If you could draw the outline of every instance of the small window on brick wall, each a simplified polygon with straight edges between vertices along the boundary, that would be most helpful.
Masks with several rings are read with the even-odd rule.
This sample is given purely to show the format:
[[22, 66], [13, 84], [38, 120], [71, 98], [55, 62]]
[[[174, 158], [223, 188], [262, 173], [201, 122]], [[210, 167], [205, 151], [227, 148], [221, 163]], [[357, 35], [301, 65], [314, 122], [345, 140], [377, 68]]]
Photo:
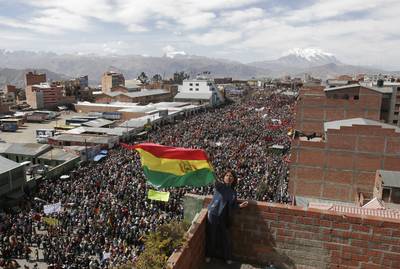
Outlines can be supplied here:
[[353, 99], [355, 100], [359, 100], [359, 96], [357, 95], [355, 95]]

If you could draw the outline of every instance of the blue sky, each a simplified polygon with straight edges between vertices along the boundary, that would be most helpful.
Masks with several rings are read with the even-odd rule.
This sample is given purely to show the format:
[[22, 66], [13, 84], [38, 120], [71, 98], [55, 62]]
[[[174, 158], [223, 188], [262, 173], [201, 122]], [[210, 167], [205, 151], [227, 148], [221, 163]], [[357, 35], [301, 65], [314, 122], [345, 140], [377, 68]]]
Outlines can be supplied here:
[[398, 33], [400, 1], [395, 0], [226, 0], [90, 0], [0, 0], [0, 48], [11, 50], [51, 51], [59, 53], [134, 54], [154, 56], [160, 56], [166, 53], [182, 53], [229, 59], [247, 62], [277, 58], [292, 48], [318, 48], [334, 54], [343, 62], [352, 64], [384, 67], [388, 69], [400, 69], [400, 34]]

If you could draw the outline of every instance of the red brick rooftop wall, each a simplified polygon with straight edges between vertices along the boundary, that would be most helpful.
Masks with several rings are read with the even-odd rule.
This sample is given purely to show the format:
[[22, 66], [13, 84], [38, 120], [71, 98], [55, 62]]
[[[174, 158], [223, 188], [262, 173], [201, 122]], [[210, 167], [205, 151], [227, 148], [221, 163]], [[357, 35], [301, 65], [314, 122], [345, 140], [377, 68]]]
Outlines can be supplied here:
[[206, 226], [207, 210], [203, 209], [193, 223], [190, 228], [187, 234], [187, 244], [181, 249], [173, 253], [168, 260], [167, 265], [167, 269], [200, 269], [204, 262], [205, 256], [205, 230]]
[[400, 268], [400, 220], [379, 219], [375, 217], [346, 214], [314, 209], [306, 209], [299, 207], [260, 202], [254, 202], [247, 208], [239, 211], [234, 221], [233, 231], [234, 255], [240, 259], [261, 263], [272, 262], [285, 268], [340, 268], [365, 269], [386, 268], [391, 269]]
[[[388, 219], [383, 219], [375, 217], [340, 213], [315, 209], [306, 209], [301, 207], [261, 202], [251, 202], [247, 208], [238, 211], [235, 216], [232, 229], [234, 258], [238, 260], [263, 265], [271, 261], [279, 268], [299, 268], [306, 269], [337, 268], [360, 269], [376, 269], [380, 268], [395, 269], [400, 268], [400, 220]], [[205, 220], [204, 209], [198, 220], [198, 228], [193, 231], [188, 249], [184, 249], [175, 262], [176, 266], [171, 268], [197, 268], [204, 258]], [[205, 198], [205, 204], [209, 203], [210, 197]]]

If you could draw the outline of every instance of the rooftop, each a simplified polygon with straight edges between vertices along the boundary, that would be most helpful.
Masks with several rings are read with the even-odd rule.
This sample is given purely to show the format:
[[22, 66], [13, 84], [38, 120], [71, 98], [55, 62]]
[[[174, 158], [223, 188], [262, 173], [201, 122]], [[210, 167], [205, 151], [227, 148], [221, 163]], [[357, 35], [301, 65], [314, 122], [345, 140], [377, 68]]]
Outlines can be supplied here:
[[124, 93], [125, 92], [114, 92], [102, 93], [111, 97], [119, 96], [120, 95], [124, 95], [129, 97], [132, 98], [140, 97], [157, 95], [164, 94], [168, 94], [169, 92], [168, 90], [160, 89], [151, 89], [153, 90], [142, 89], [141, 91]]
[[109, 136], [83, 135], [82, 135], [61, 134], [61, 135], [53, 137], [51, 139], [56, 141], [60, 141], [75, 142], [91, 144], [91, 143], [98, 144], [108, 144], [112, 139], [113, 138]]
[[326, 133], [328, 129], [335, 129], [339, 130], [341, 127], [345, 126], [350, 127], [354, 125], [363, 125], [380, 126], [385, 129], [393, 129], [395, 132], [400, 133], [400, 128], [393, 125], [388, 124], [368, 119], [360, 118], [353, 118], [351, 119], [339, 120], [335, 121], [325, 122], [324, 125], [324, 130]]
[[57, 148], [53, 148], [53, 149], [39, 156], [39, 159], [53, 160], [60, 161], [65, 161], [73, 159], [77, 157], [77, 155], [73, 154], [62, 149]]
[[111, 125], [114, 121], [109, 120], [100, 118], [93, 120], [83, 123], [82, 124], [82, 125], [90, 127], [101, 127], [109, 125]]
[[360, 215], [364, 215], [383, 218], [397, 219], [400, 220], [400, 210], [392, 209], [380, 209], [368, 208], [353, 206], [334, 204], [325, 204], [319, 205], [311, 203], [310, 202], [309, 208], [321, 209], [323, 210], [334, 211], [340, 213], [346, 213]]
[[338, 86], [339, 87], [325, 88], [324, 90], [325, 92], [332, 91], [340, 90], [345, 89], [349, 89], [358, 87], [362, 87], [381, 93], [392, 93], [393, 91], [392, 87], [376, 87], [368, 85], [362, 84], [364, 85], [356, 84], [348, 84], [350, 85]]
[[131, 119], [120, 124], [119, 126], [123, 128], [123, 127], [128, 128], [141, 128], [148, 123], [148, 121], [152, 122], [157, 120], [160, 119], [159, 115], [158, 114], [154, 114], [152, 115], [147, 115], [142, 117]]
[[379, 170], [378, 170], [377, 171], [380, 175], [382, 177], [383, 185], [387, 187], [393, 187], [400, 188], [400, 171]]
[[77, 134], [92, 133], [105, 134], [112, 135], [116, 135], [121, 136], [127, 132], [132, 130], [132, 128], [121, 127], [111, 128], [103, 128], [89, 127], [81, 126], [65, 132], [67, 134]]
[[42, 153], [51, 149], [51, 146], [46, 144], [30, 143], [0, 143], [0, 153], [7, 154], [12, 154], [30, 156], [36, 156]]
[[0, 174], [2, 174], [9, 171], [14, 169], [22, 165], [18, 163], [1, 156], [0, 157]]
[[185, 99], [202, 100], [208, 100], [211, 98], [212, 94], [212, 92], [180, 92], [173, 98], [176, 99]]

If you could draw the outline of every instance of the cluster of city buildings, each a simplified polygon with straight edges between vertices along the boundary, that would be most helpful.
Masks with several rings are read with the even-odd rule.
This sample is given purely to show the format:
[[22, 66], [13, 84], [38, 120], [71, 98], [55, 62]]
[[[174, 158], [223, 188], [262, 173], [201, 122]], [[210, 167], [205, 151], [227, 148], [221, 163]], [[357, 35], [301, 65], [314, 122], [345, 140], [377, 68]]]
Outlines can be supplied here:
[[[230, 78], [216, 79], [200, 76], [195, 79], [188, 79], [179, 84], [166, 80], [143, 82], [138, 79], [125, 80], [123, 74], [109, 71], [103, 74], [100, 85], [96, 87], [89, 86], [88, 76], [82, 76], [75, 79], [60, 81], [48, 81], [46, 75], [34, 72], [27, 72], [25, 80], [26, 88], [22, 90], [10, 85], [6, 86], [0, 97], [4, 110], [0, 110], [0, 125], [4, 140], [0, 145], [0, 196], [11, 198], [21, 196], [25, 188], [33, 187], [36, 180], [45, 176], [50, 177], [59, 176], [65, 173], [72, 167], [82, 161], [99, 161], [106, 155], [108, 150], [122, 141], [137, 141], [145, 138], [149, 129], [182, 119], [187, 116], [223, 104], [227, 98], [242, 95], [252, 87], [251, 81], [235, 81]], [[6, 132], [13, 132], [11, 138], [6, 139]]]

